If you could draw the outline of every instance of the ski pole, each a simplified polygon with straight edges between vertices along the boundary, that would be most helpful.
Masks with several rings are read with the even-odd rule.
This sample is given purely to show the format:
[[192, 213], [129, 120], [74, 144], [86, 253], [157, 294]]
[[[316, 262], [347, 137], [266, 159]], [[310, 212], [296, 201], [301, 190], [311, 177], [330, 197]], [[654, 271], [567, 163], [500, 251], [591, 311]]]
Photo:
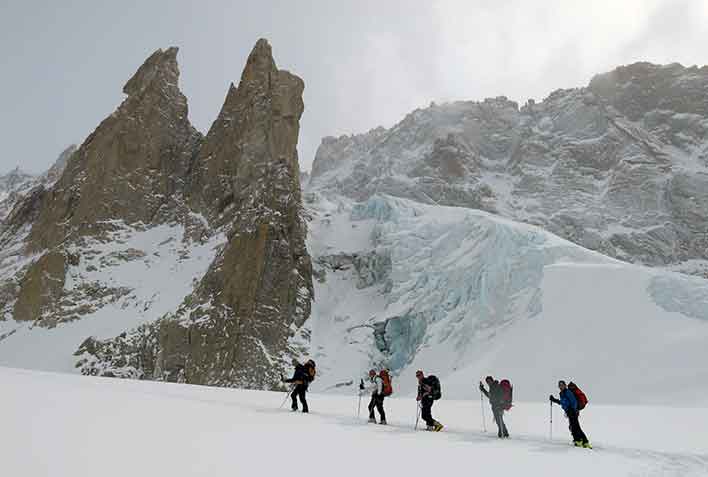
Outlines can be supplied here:
[[553, 408], [553, 404], [554, 403], [550, 402], [550, 423], [549, 436], [550, 436], [549, 440], [553, 441], [553, 414], [552, 410]]
[[288, 397], [290, 396], [293, 391], [295, 387], [295, 385], [292, 385], [289, 391], [287, 391], [287, 393], [284, 399], [279, 408], [279, 409], [283, 409], [282, 408], [287, 401]]
[[419, 402], [417, 402], [416, 420], [414, 430], [418, 431], [417, 430], [421, 412], [421, 406]]
[[480, 398], [481, 410], [482, 422], [483, 432], [485, 433], [487, 432], [486, 421], [483, 400], [483, 394], [481, 390], [480, 391]]
[[357, 412], [356, 416], [358, 421], [360, 418], [360, 413], [362, 397], [362, 392], [364, 388], [363, 378], [361, 381], [360, 379], [360, 384], [358, 394], [358, 403]]

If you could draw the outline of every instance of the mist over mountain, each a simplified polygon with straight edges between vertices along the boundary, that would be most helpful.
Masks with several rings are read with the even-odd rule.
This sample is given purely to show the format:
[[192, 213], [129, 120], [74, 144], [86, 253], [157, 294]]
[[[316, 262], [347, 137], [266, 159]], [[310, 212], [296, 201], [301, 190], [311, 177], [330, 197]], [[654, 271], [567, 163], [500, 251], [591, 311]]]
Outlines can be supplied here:
[[554, 91], [540, 103], [530, 101], [521, 107], [504, 97], [439, 105], [413, 111], [391, 129], [378, 128], [363, 134], [323, 139], [313, 166], [311, 184], [312, 189], [338, 191], [354, 200], [364, 200], [379, 192], [409, 198], [425, 203], [476, 208], [539, 226], [582, 246], [622, 260], [653, 266], [670, 266], [690, 273], [705, 274], [708, 250], [705, 233], [708, 226], [708, 67], [701, 68], [637, 63], [595, 76], [587, 87]]

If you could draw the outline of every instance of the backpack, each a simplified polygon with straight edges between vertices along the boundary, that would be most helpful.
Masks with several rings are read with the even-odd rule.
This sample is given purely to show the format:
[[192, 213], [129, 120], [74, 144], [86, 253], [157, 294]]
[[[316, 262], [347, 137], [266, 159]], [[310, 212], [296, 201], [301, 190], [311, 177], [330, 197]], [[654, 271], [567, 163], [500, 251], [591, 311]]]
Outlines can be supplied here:
[[587, 405], [588, 399], [584, 392], [574, 383], [570, 382], [568, 385], [568, 387], [573, 393], [576, 398], [578, 407], [578, 411], [583, 410]]
[[380, 371], [379, 376], [382, 381], [382, 393], [384, 397], [390, 396], [393, 392], [390, 375], [388, 370], [384, 369]]
[[431, 384], [430, 383], [431, 389], [431, 396], [433, 400], [439, 400], [441, 397], [441, 385], [439, 380], [436, 376], [432, 375], [431, 375], [427, 378], [430, 380]]
[[513, 394], [513, 387], [508, 379], [502, 379], [499, 384], [501, 391], [501, 404], [504, 410], [508, 411], [512, 408]]
[[314, 381], [316, 374], [316, 366], [314, 361], [310, 360], [305, 364], [305, 370], [306, 368], [308, 378], [308, 382], [310, 382]]

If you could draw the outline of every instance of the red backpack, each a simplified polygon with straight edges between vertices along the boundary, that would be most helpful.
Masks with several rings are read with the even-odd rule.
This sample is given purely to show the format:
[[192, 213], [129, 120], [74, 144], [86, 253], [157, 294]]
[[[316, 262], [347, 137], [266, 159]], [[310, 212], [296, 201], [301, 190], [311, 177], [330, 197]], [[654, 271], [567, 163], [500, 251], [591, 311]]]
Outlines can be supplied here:
[[578, 406], [578, 411], [583, 410], [587, 405], [588, 399], [584, 392], [574, 383], [570, 382], [567, 387], [572, 391], [576, 398]]
[[379, 375], [382, 380], [382, 390], [383, 396], [390, 396], [393, 392], [390, 375], [388, 370], [384, 369], [380, 371]]
[[504, 410], [508, 411], [512, 408], [513, 392], [513, 387], [508, 379], [504, 379], [500, 381], [499, 385], [502, 391], [502, 398], [501, 402]]

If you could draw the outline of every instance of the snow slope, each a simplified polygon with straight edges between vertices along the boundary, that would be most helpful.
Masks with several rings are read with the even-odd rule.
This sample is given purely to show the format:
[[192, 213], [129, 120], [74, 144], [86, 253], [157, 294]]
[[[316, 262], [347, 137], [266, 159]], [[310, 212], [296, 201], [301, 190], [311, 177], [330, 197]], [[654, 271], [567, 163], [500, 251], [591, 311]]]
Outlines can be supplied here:
[[[512, 379], [517, 399], [535, 401], [547, 395], [559, 378], [578, 380], [597, 403], [708, 405], [708, 280], [623, 263], [582, 248], [540, 229], [471, 209], [425, 205], [405, 199], [379, 195], [359, 204], [337, 195], [311, 194], [308, 199], [312, 214], [309, 248], [320, 271], [310, 328], [312, 351], [321, 376], [316, 389], [348, 392], [344, 382], [357, 382], [361, 372], [373, 366], [389, 366], [398, 377], [397, 387], [408, 394], [415, 389], [414, 371], [419, 368], [440, 376], [446, 397], [467, 398], [477, 396], [476, 382], [488, 373]], [[343, 259], [353, 254], [359, 258], [350, 263]]]
[[354, 417], [357, 400], [353, 396], [310, 395], [311, 415], [295, 414], [279, 408], [284, 394], [75, 376], [0, 368], [0, 408], [5, 410], [0, 438], [0, 463], [4, 475], [35, 477], [50, 475], [120, 477], [128, 475], [211, 476], [294, 476], [427, 475], [472, 475], [493, 470], [498, 477], [531, 475], [566, 476], [570, 470], [578, 477], [615, 476], [695, 477], [708, 475], [708, 456], [705, 452], [704, 431], [708, 425], [708, 409], [653, 408], [591, 405], [584, 413], [583, 424], [595, 447], [593, 451], [570, 447], [564, 421], [556, 410], [553, 442], [549, 440], [548, 405], [519, 403], [506, 418], [513, 438], [503, 441], [481, 431], [480, 401], [439, 401], [433, 409], [436, 417], [448, 426], [442, 433], [414, 432], [415, 402], [411, 399], [387, 399], [390, 426], [368, 425]]
[[[75, 372], [77, 358], [74, 354], [83, 341], [92, 336], [101, 339], [110, 338], [175, 310], [209, 267], [218, 249], [225, 241], [223, 234], [217, 234], [203, 243], [186, 240], [184, 227], [177, 225], [163, 225], [143, 229], [130, 227], [116, 221], [116, 230], [112, 232], [110, 241], [86, 240], [81, 261], [68, 269], [65, 290], [74, 299], [68, 312], [74, 311], [82, 318], [58, 323], [53, 329], [35, 325], [31, 322], [16, 321], [10, 316], [0, 323], [0, 365], [48, 371]], [[11, 276], [27, 258], [10, 249], [0, 253], [0, 276]]]

